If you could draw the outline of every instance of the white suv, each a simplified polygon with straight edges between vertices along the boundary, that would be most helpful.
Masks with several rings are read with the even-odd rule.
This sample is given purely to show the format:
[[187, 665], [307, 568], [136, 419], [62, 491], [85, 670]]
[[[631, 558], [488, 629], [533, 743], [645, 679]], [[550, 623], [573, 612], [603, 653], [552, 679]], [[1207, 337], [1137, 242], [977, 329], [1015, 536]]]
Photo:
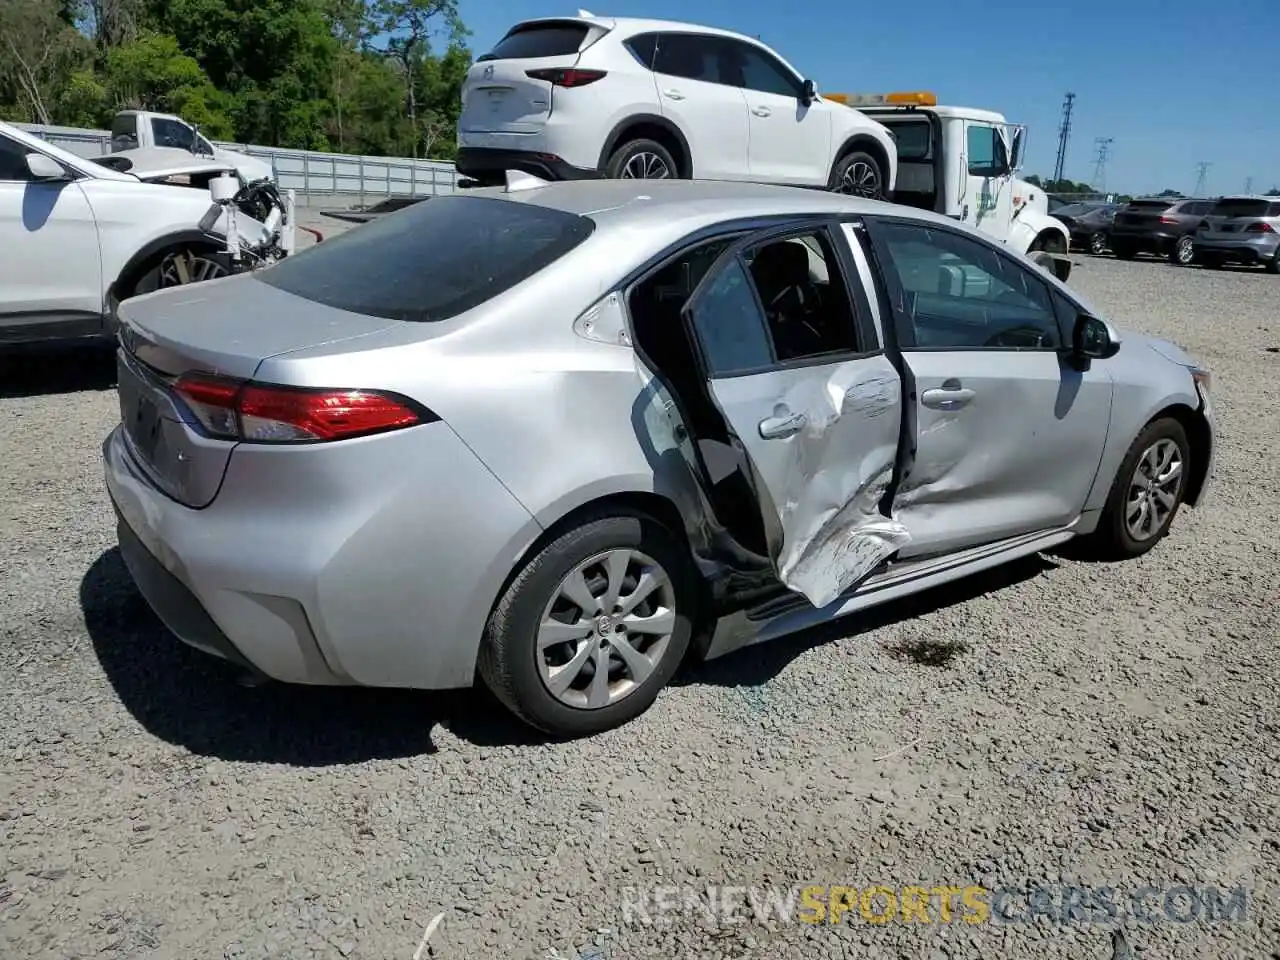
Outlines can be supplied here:
[[769, 48], [747, 37], [714, 28], [655, 20], [599, 17], [583, 12], [580, 16], [531, 20], [514, 25], [492, 51], [475, 61], [463, 86], [456, 169], [462, 176], [486, 185], [498, 183], [509, 168], [551, 179], [668, 177], [750, 181], [817, 187], [874, 198], [890, 198], [896, 178], [897, 152], [888, 128], [850, 107], [820, 98], [814, 85]]

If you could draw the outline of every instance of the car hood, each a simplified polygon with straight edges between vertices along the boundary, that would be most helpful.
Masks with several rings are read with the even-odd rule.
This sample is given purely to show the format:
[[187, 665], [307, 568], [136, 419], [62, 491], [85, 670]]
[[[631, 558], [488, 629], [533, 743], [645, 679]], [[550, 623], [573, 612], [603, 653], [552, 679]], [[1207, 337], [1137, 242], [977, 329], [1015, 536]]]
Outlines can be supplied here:
[[1199, 368], [1198, 362], [1179, 346], [1167, 340], [1138, 334], [1124, 334], [1126, 340], [1130, 342], [1142, 342], [1160, 356], [1176, 364], [1190, 368]]
[[110, 169], [131, 174], [144, 181], [159, 180], [174, 176], [204, 173], [235, 172], [235, 165], [227, 161], [198, 155], [177, 148], [141, 148], [121, 151], [95, 158], [93, 162]]

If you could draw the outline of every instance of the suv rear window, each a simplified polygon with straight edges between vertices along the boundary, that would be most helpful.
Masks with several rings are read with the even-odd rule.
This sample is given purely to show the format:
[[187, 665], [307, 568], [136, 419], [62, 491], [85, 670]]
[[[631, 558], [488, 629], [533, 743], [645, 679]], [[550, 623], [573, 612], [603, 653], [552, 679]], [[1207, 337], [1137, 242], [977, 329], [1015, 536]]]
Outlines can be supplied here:
[[1166, 210], [1180, 201], [1172, 200], [1134, 200], [1129, 203], [1129, 208], [1140, 210]]
[[443, 196], [429, 199], [347, 232], [255, 274], [255, 278], [281, 290], [323, 305], [361, 314], [409, 322], [438, 322], [465, 312], [515, 287], [581, 244], [595, 230], [593, 220], [529, 203], [467, 196]]
[[1239, 199], [1225, 199], [1216, 203], [1211, 211], [1211, 215], [1230, 218], [1243, 217], [1267, 217], [1269, 204], [1266, 200], [1243, 198]]
[[577, 53], [588, 32], [588, 26], [579, 23], [565, 22], [561, 23], [544, 23], [515, 27], [488, 53], [477, 58], [478, 62], [502, 59], [529, 59], [572, 55]]

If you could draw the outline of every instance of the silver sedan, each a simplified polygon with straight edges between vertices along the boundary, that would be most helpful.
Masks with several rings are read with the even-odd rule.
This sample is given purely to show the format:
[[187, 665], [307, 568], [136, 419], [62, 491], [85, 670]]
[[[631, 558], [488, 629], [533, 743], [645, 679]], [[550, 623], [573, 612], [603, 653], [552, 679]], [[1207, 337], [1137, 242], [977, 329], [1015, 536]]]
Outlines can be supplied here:
[[688, 654], [712, 658], [1081, 537], [1099, 554], [1137, 557], [1166, 535], [1181, 504], [1199, 505], [1211, 477], [1215, 435], [1208, 374], [1173, 344], [1121, 332], [1045, 269], [956, 222], [922, 211], [814, 191], [729, 183], [609, 181], [545, 184], [516, 176], [509, 185], [423, 201], [256, 273], [131, 299], [120, 308], [119, 389], [122, 422], [104, 444], [106, 483], [117, 510], [121, 551], [142, 594], [179, 639], [277, 681], [437, 689], [470, 686], [478, 675], [522, 719], [556, 736], [581, 736], [616, 726], [645, 712]]

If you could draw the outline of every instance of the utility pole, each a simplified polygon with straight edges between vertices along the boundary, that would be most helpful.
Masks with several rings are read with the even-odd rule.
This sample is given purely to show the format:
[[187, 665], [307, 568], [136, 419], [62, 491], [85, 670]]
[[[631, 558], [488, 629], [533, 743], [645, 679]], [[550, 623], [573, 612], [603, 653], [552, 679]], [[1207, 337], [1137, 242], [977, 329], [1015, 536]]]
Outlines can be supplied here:
[[1055, 165], [1053, 179], [1058, 182], [1063, 178], [1066, 152], [1068, 142], [1071, 130], [1071, 119], [1075, 94], [1069, 91], [1065, 96], [1062, 112], [1062, 119], [1059, 132], [1058, 150]]
[[1095, 143], [1097, 150], [1096, 155], [1095, 168], [1092, 185], [1095, 192], [1105, 194], [1106, 176], [1106, 165], [1110, 155], [1110, 145], [1114, 142], [1114, 138], [1106, 137], [1095, 138]]
[[1245, 183], [1244, 194], [1252, 194], [1253, 179], [1252, 177], [1247, 177]]
[[1197, 181], [1193, 192], [1193, 196], [1198, 197], [1205, 197], [1207, 192], [1207, 172], [1212, 163], [1205, 161], [1201, 161], [1196, 164], [1197, 170]]

